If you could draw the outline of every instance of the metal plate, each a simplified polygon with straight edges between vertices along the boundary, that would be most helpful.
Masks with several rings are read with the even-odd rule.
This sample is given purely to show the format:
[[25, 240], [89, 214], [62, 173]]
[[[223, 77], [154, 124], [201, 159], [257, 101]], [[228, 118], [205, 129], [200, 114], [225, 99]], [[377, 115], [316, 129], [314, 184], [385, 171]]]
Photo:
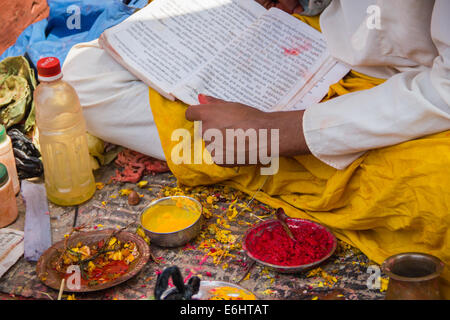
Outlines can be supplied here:
[[295, 223], [305, 223], [312, 224], [319, 228], [325, 230], [328, 235], [332, 240], [332, 246], [329, 252], [321, 259], [312, 263], [303, 265], [295, 266], [281, 266], [268, 263], [257, 258], [249, 251], [247, 244], [247, 237], [255, 230], [260, 229], [259, 232], [272, 228], [281, 222], [275, 219], [265, 221], [258, 224], [252, 228], [249, 228], [245, 234], [242, 243], [243, 249], [246, 253], [248, 257], [252, 259], [258, 263], [267, 267], [270, 269], [280, 273], [298, 273], [315, 268], [319, 265], [324, 262], [333, 255], [337, 247], [337, 240], [333, 233], [329, 229], [322, 225], [313, 221], [305, 219], [291, 218], [287, 218], [286, 223], [287, 221], [288, 226], [290, 222]]
[[193, 299], [206, 300], [208, 300], [214, 295], [210, 293], [211, 289], [214, 289], [222, 287], [230, 287], [242, 290], [249, 294], [254, 295], [256, 300], [257, 299], [256, 295], [255, 295], [250, 291], [238, 285], [232, 283], [220, 281], [201, 281], [201, 283], [199, 293], [193, 296]]
[[[224, 287], [230, 287], [242, 290], [247, 294], [255, 296], [255, 299], [258, 299], [255, 294], [248, 290], [238, 285], [232, 283], [221, 281], [206, 281], [202, 280], [200, 283], [200, 288], [198, 293], [191, 298], [194, 300], [209, 300], [213, 295], [210, 291], [217, 288]], [[163, 300], [172, 292], [177, 289], [174, 287], [165, 291], [161, 296], [161, 300]]]
[[[135, 243], [139, 251], [139, 257], [130, 264], [128, 272], [122, 276], [118, 278], [108, 282], [92, 286], [82, 284], [80, 290], [71, 290], [65, 285], [64, 291], [69, 292], [91, 292], [106, 289], [115, 286], [128, 280], [137, 274], [147, 263], [150, 256], [150, 249], [147, 243], [139, 236], [133, 233], [125, 231], [122, 231], [115, 236], [122, 242], [131, 241]], [[64, 240], [62, 240], [52, 246], [40, 257], [36, 267], [38, 278], [46, 285], [54, 289], [59, 290], [62, 279], [62, 274], [53, 269], [52, 264], [60, 255], [64, 247]], [[71, 236], [69, 240], [69, 245], [75, 245], [79, 242], [88, 245], [92, 245], [108, 237], [117, 230], [110, 229], [105, 230], [82, 232]]]

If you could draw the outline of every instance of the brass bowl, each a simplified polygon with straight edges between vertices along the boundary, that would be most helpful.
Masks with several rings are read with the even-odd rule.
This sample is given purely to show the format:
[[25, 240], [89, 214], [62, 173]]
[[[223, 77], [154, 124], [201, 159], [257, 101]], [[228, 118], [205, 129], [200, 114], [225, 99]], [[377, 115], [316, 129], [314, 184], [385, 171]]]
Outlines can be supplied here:
[[265, 221], [260, 223], [254, 227], [247, 230], [245, 234], [242, 242], [242, 246], [248, 257], [260, 264], [265, 266], [277, 272], [282, 273], [297, 273], [312, 269], [316, 267], [325, 261], [333, 255], [337, 247], [337, 240], [333, 233], [327, 228], [315, 222], [305, 219], [287, 218], [286, 221], [287, 224], [294, 223], [306, 223], [315, 225], [317, 227], [326, 231], [332, 240], [332, 246], [329, 252], [322, 258], [309, 264], [300, 265], [294, 266], [285, 266], [272, 264], [259, 259], [255, 257], [249, 249], [247, 243], [248, 238], [250, 234], [254, 232], [258, 229], [269, 229], [274, 227], [280, 223], [279, 221], [274, 219]]
[[[140, 225], [146, 234], [151, 239], [151, 243], [163, 247], [178, 247], [187, 243], [196, 237], [200, 233], [202, 225], [202, 206], [200, 202], [193, 198], [185, 196], [173, 196], [159, 199], [152, 202], [141, 212], [139, 220]], [[142, 221], [143, 216], [148, 209], [155, 206], [167, 205], [170, 206], [175, 206], [180, 199], [185, 199], [187, 204], [188, 203], [196, 208], [200, 213], [199, 218], [189, 226], [183, 229], [177, 231], [166, 233], [160, 233], [149, 230], [143, 226]], [[185, 210], [190, 210], [189, 206], [184, 206]]]

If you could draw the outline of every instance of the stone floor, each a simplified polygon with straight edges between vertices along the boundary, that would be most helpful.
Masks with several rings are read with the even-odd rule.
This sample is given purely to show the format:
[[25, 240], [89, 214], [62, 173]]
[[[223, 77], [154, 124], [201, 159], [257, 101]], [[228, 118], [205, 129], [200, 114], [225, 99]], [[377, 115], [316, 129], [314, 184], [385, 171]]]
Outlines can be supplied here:
[[[359, 251], [340, 241], [335, 255], [318, 268], [307, 272], [293, 275], [279, 274], [257, 264], [249, 269], [250, 261], [239, 247], [240, 240], [248, 226], [272, 217], [274, 209], [255, 201], [251, 202], [248, 210], [242, 210], [247, 204], [249, 197], [236, 190], [227, 187], [215, 186], [192, 188], [177, 187], [175, 178], [169, 173], [159, 174], [143, 177], [148, 184], [143, 189], [134, 184], [108, 184], [116, 169], [113, 164], [102, 168], [96, 172], [96, 181], [101, 183], [94, 197], [76, 210], [73, 206], [64, 208], [50, 204], [50, 211], [53, 243], [63, 239], [65, 234], [69, 233], [72, 227], [87, 223], [95, 228], [114, 228], [118, 226], [126, 226], [137, 219], [141, 210], [153, 199], [169, 195], [184, 194], [197, 198], [207, 210], [203, 233], [183, 248], [166, 249], [151, 245], [151, 251], [157, 261], [150, 261], [137, 276], [116, 287], [93, 293], [75, 294], [75, 299], [153, 299], [153, 292], [157, 274], [167, 266], [178, 265], [186, 278], [196, 274], [205, 280], [221, 280], [235, 283], [240, 281], [240, 285], [251, 291], [260, 299], [306, 300], [315, 299], [384, 299], [383, 289], [369, 289], [366, 283], [370, 275], [368, 268], [372, 263]], [[39, 299], [56, 299], [58, 292], [42, 284], [36, 276], [35, 263], [30, 263], [22, 257], [0, 280], [0, 299], [26, 298]], [[127, 197], [119, 194], [132, 188], [141, 195], [141, 203], [135, 206], [130, 206], [127, 201]], [[25, 212], [23, 203], [19, 196], [20, 216], [16, 222], [9, 227], [23, 230]], [[222, 256], [213, 255], [208, 249], [202, 249], [205, 243], [215, 243]], [[229, 221], [230, 203], [237, 200], [233, 207], [240, 209], [238, 217]], [[227, 230], [231, 231], [233, 241], [224, 241], [222, 236], [227, 234]]]

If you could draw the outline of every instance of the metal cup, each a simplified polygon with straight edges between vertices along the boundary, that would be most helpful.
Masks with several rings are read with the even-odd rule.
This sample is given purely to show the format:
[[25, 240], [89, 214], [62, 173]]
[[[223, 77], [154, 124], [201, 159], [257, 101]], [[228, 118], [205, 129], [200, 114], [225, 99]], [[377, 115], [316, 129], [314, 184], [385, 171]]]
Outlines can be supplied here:
[[[144, 231], [150, 239], [151, 243], [155, 244], [162, 247], [178, 247], [183, 245], [187, 243], [194, 238], [200, 233], [202, 224], [202, 206], [200, 202], [193, 198], [184, 196], [173, 196], [159, 199], [154, 201], [142, 211], [139, 222]], [[195, 222], [189, 226], [183, 229], [173, 232], [166, 233], [162, 233], [154, 232], [145, 228], [142, 224], [142, 219], [147, 209], [153, 206], [160, 205], [176, 205], [176, 201], [180, 199], [186, 199], [190, 206], [194, 206], [194, 209], [200, 212], [199, 218]], [[190, 210], [186, 206], [185, 209]]]

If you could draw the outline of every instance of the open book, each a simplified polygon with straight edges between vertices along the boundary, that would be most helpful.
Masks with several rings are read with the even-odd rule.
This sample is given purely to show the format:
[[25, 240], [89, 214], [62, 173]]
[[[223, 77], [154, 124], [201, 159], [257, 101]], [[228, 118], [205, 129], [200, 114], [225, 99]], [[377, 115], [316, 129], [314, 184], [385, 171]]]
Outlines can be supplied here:
[[13, 266], [24, 253], [24, 232], [12, 229], [6, 228], [1, 228], [0, 231], [0, 278], [6, 273], [11, 266]]
[[328, 53], [325, 41], [321, 33], [294, 17], [276, 8], [267, 10], [253, 0], [155, 0], [148, 5], [118, 25], [106, 30], [100, 37], [100, 43], [104, 49], [133, 74], [167, 98], [173, 100], [178, 99], [188, 104], [198, 104], [198, 94], [205, 94], [229, 101], [238, 102], [266, 111], [272, 111], [302, 109], [321, 100], [328, 91], [328, 87], [342, 78], [349, 70], [346, 66], [335, 60]]

